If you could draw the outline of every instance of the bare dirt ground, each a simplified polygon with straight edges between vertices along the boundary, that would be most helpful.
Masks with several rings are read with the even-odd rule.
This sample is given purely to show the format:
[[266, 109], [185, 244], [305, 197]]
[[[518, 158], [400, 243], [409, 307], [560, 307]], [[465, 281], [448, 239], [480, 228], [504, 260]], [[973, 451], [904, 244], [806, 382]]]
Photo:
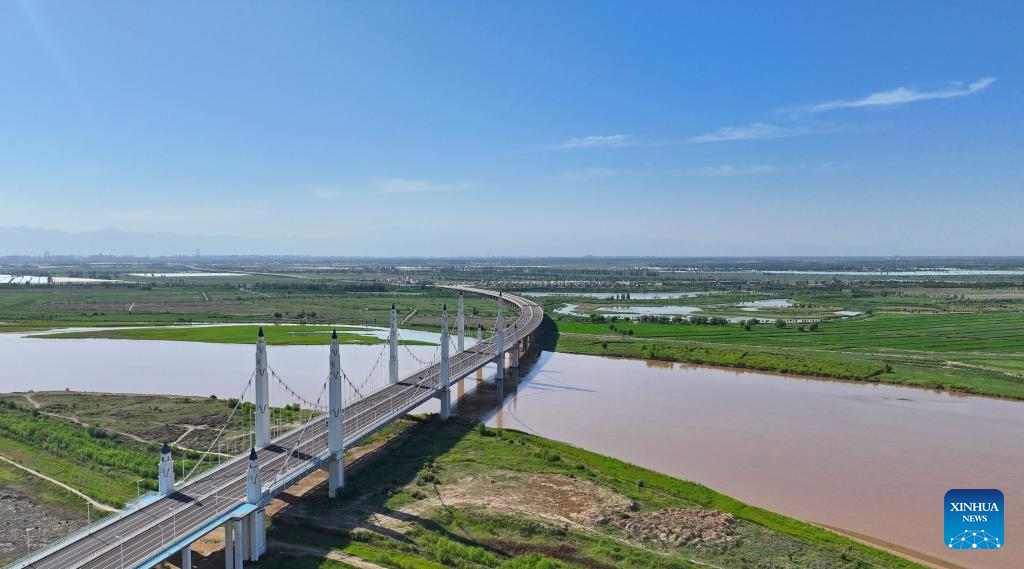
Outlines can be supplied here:
[[455, 483], [437, 486], [434, 495], [403, 508], [404, 512], [420, 516], [438, 507], [447, 506], [469, 506], [482, 507], [504, 513], [513, 512], [559, 524], [570, 523], [575, 525], [594, 526], [605, 523], [613, 517], [636, 508], [636, 504], [631, 500], [610, 490], [587, 481], [554, 474], [527, 474], [511, 471], [494, 471], [484, 475], [467, 477]]
[[628, 533], [642, 540], [654, 539], [669, 545], [699, 547], [705, 545], [734, 541], [733, 531], [736, 521], [733, 515], [712, 510], [673, 508], [667, 508], [659, 511], [637, 513], [628, 518], [617, 520], [617, 524]]
[[30, 539], [33, 551], [69, 534], [85, 524], [84, 520], [80, 520], [62, 509], [50, 507], [36, 502], [32, 493], [14, 484], [0, 487], [0, 563], [10, 561], [28, 553], [26, 538]]

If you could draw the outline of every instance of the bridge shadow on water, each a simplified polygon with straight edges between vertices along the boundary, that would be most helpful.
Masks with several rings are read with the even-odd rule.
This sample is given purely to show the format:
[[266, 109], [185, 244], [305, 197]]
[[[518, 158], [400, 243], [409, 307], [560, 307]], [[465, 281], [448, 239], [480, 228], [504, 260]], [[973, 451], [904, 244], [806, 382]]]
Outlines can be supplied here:
[[[326, 477], [321, 471], [278, 496], [268, 535], [268, 566], [276, 567], [274, 560], [280, 554], [323, 556], [350, 543], [366, 539], [352, 534], [353, 530], [361, 529], [411, 545], [409, 538], [397, 528], [411, 523], [460, 543], [479, 546], [430, 519], [389, 507], [387, 502], [408, 486], [424, 497], [444, 502], [431, 479], [431, 466], [436, 458], [448, 452], [468, 433], [492, 417], [508, 400], [517, 394], [521, 382], [535, 374], [544, 358], [537, 345], [521, 357], [519, 369], [508, 369], [502, 382], [472, 374], [462, 381], [476, 383], [456, 403], [452, 417], [444, 423], [435, 415], [406, 417], [412, 424], [399, 435], [386, 443], [372, 443], [352, 451], [346, 467], [347, 475], [346, 487], [337, 499], [327, 497]], [[453, 397], [458, 386], [452, 385]], [[210, 567], [218, 566], [212, 558]]]

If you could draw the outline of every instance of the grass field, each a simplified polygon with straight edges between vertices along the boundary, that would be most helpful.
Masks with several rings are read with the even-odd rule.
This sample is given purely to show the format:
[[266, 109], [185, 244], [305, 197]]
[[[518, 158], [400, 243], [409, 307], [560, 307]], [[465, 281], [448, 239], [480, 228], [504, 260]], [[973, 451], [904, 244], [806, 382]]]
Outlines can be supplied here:
[[[587, 307], [695, 305], [704, 315], [824, 319], [813, 332], [802, 322], [779, 328], [772, 326], [661, 324], [646, 322], [593, 323], [581, 318], [561, 318], [557, 323], [557, 341], [545, 344], [550, 349], [587, 354], [659, 359], [892, 383], [1024, 399], [1024, 289], [1019, 280], [993, 276], [953, 282], [820, 277], [800, 275], [698, 274], [681, 276], [638, 272], [632, 269], [599, 268], [601, 264], [543, 268], [441, 270], [428, 265], [407, 274], [433, 279], [492, 276], [491, 287], [540, 271], [575, 278], [593, 278], [609, 296], [621, 293], [617, 283], [657, 277], [659, 290], [715, 291], [694, 298], [612, 300], [588, 297], [536, 297], [550, 315], [566, 302], [585, 303]], [[217, 322], [235, 325], [215, 328], [115, 329], [54, 335], [65, 338], [110, 338], [252, 343], [256, 322], [297, 325], [267, 328], [270, 344], [326, 344], [327, 324], [386, 325], [392, 302], [396, 303], [406, 328], [436, 330], [443, 303], [454, 304], [454, 295], [429, 286], [385, 284], [377, 271], [334, 273], [282, 267], [282, 276], [263, 275], [155, 280], [145, 284], [0, 289], [0, 331], [40, 330], [57, 326], [122, 326]], [[467, 328], [493, 327], [494, 303], [467, 295]], [[737, 303], [761, 299], [791, 299], [792, 308], [765, 308], [749, 313], [738, 312]], [[341, 340], [350, 343], [378, 343], [377, 339], [357, 335], [340, 326]], [[862, 311], [866, 315], [842, 320], [834, 313], [840, 310]]]
[[[410, 287], [388, 291], [383, 286], [381, 292], [352, 292], [339, 285], [317, 285], [295, 282], [286, 286], [249, 279], [207, 286], [185, 283], [166, 284], [162, 286], [79, 286], [0, 288], [0, 332], [61, 327], [148, 325], [191, 323], [254, 323], [331, 324], [340, 323], [387, 326], [392, 303], [397, 304], [400, 320], [416, 311], [406, 324], [438, 325], [442, 306], [447, 303], [454, 308], [455, 294], [431, 287]], [[465, 297], [467, 324], [472, 327], [493, 319], [496, 307], [493, 302], [470, 295]]]
[[[226, 325], [221, 326], [172, 327], [154, 328], [118, 328], [94, 331], [60, 332], [38, 336], [44, 338], [70, 339], [75, 338], [97, 338], [141, 340], [185, 341], [214, 343], [255, 344], [259, 327], [255, 325]], [[341, 326], [282, 325], [264, 327], [266, 342], [271, 345], [325, 345], [330, 343], [332, 331], [337, 331], [339, 343], [369, 345], [384, 343], [387, 340], [352, 332], [360, 329]], [[400, 340], [403, 345], [436, 345], [429, 342], [410, 340]]]
[[821, 323], [814, 332], [790, 324], [784, 328], [761, 324], [747, 330], [737, 324], [721, 326], [619, 322], [613, 324], [564, 319], [556, 322], [558, 351], [599, 355], [651, 358], [892, 383], [1024, 399], [1024, 314], [1015, 311], [930, 314], [883, 313], [859, 318]]

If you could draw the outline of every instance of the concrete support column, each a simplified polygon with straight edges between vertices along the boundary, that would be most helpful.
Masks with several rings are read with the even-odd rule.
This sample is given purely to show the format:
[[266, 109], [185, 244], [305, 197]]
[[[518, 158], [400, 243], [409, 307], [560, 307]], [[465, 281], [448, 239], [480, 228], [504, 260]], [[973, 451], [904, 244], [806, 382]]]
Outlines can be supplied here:
[[257, 562], [261, 556], [266, 552], [266, 539], [265, 516], [265, 511], [261, 509], [252, 513], [247, 516], [248, 536], [247, 543], [249, 548], [246, 558]]
[[336, 331], [332, 333], [330, 351], [330, 370], [328, 383], [329, 399], [328, 440], [330, 457], [328, 459], [329, 487], [329, 496], [333, 498], [344, 485], [344, 458], [343, 435], [342, 406], [342, 391], [340, 361], [340, 351]]
[[460, 352], [465, 349], [465, 325], [464, 302], [463, 294], [460, 292], [458, 296], [457, 327], [457, 350]]
[[181, 569], [192, 569], [192, 548], [191, 544], [187, 544], [186, 546], [181, 549], [181, 561], [180, 565]]
[[495, 349], [495, 360], [497, 365], [497, 369], [495, 379], [500, 380], [504, 380], [505, 354], [504, 337], [505, 329], [503, 311], [503, 300], [499, 292], [499, 298], [497, 302], [497, 311], [495, 337], [496, 338]]
[[394, 302], [391, 307], [390, 318], [389, 351], [389, 383], [393, 384], [397, 383], [399, 379], [398, 374], [398, 340], [397, 311]]
[[440, 416], [441, 420], [445, 421], [449, 418], [450, 412], [450, 339], [448, 329], [448, 317], [447, 308], [445, 304], [442, 311], [441, 326], [442, 330], [440, 344], [439, 388], [438, 396], [440, 400]]
[[256, 356], [255, 391], [255, 447], [264, 448], [270, 444], [271, 432], [269, 401], [269, 377], [266, 346], [263, 328], [261, 326], [258, 333]]
[[230, 523], [233, 527], [234, 540], [233, 538], [233, 555], [235, 563], [234, 569], [243, 569], [243, 560], [245, 535], [242, 530], [242, 520], [236, 520]]
[[228, 521], [223, 525], [224, 533], [224, 545], [225, 569], [241, 569], [241, 560], [239, 560], [236, 566], [236, 559], [235, 555], [236, 551], [235, 543], [236, 539], [234, 522]]
[[511, 368], [518, 368], [519, 366], [520, 351], [521, 345], [517, 340], [513, 346], [511, 353]]
[[239, 532], [236, 536], [236, 543], [240, 544], [240, 556], [237, 558], [246, 561], [251, 560], [250, 555], [250, 516], [246, 516], [239, 520], [240, 526]]

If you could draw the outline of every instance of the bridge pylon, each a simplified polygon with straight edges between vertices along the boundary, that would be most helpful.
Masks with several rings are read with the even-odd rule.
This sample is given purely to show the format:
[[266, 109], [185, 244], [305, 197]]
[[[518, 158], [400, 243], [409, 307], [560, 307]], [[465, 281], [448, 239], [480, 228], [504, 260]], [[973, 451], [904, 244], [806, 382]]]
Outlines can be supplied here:
[[158, 485], [160, 494], [166, 496], [175, 493], [175, 483], [173, 461], [171, 450], [168, 443], [164, 442], [161, 451], [159, 464]]
[[[521, 345], [520, 341], [516, 340], [513, 344], [511, 352], [511, 364], [510, 364], [512, 368], [519, 368], [519, 362]], [[513, 337], [516, 333], [517, 329], [517, 325], [513, 323]]]
[[462, 292], [459, 292], [458, 297], [458, 307], [456, 323], [457, 333], [457, 350], [460, 352], [465, 350], [465, 320], [464, 297]]
[[389, 383], [394, 384], [398, 382], [398, 350], [399, 346], [398, 341], [398, 325], [396, 305], [393, 303], [391, 308], [390, 315], [389, 353]]
[[448, 317], [446, 303], [443, 307], [441, 321], [440, 358], [439, 375], [439, 388], [438, 397], [440, 400], [440, 418], [444, 421], [448, 420], [450, 413], [450, 405], [451, 401], [450, 392], [450, 338], [448, 330]]
[[264, 448], [270, 444], [271, 436], [269, 389], [269, 379], [266, 344], [262, 325], [258, 332], [256, 356], [255, 391], [255, 447]]
[[330, 349], [330, 370], [328, 382], [329, 415], [328, 420], [328, 444], [329, 456], [327, 460], [328, 464], [329, 484], [329, 495], [332, 499], [337, 496], [338, 492], [344, 485], [344, 458], [341, 373], [340, 352], [336, 331], [332, 335]]
[[497, 366], [495, 377], [496, 380], [504, 380], [505, 355], [504, 336], [505, 329], [503, 311], [503, 307], [504, 301], [500, 292], [497, 302], [497, 311], [495, 336], [496, 340], [495, 345], [495, 362]]
[[250, 452], [247, 476], [247, 503], [258, 506], [257, 510], [247, 515], [243, 521], [243, 533], [245, 537], [246, 559], [256, 561], [266, 550], [265, 513], [262, 502], [262, 482], [257, 453], [253, 447]]

